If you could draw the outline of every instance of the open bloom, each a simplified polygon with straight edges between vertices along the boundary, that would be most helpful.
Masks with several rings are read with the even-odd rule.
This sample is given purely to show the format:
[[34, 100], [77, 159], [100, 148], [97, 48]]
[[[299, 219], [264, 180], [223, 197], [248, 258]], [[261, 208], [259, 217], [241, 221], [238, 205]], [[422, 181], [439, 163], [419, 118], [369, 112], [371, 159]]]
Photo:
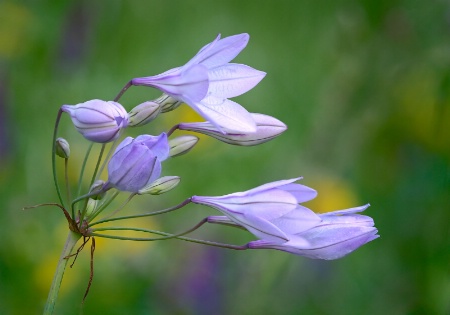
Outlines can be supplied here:
[[[373, 219], [367, 216], [355, 214], [365, 210], [369, 205], [364, 206], [322, 214], [319, 215], [322, 222], [314, 227], [305, 231], [294, 233], [293, 238], [286, 242], [281, 244], [265, 240], [259, 240], [248, 243], [248, 247], [252, 249], [275, 249], [315, 259], [322, 259], [329, 260], [341, 258], [365, 244], [379, 237], [378, 232], [374, 225]], [[308, 243], [303, 243], [305, 239]]]
[[119, 131], [123, 128], [127, 127], [128, 123], [128, 115], [125, 109], [119, 103], [111, 101], [104, 101], [96, 99], [75, 105], [62, 105], [61, 110], [69, 114], [76, 129], [87, 139], [94, 142], [105, 143], [115, 140], [120, 135]]
[[203, 47], [192, 59], [183, 66], [169, 70], [159, 75], [132, 79], [131, 84], [156, 87], [176, 100], [186, 103], [220, 130], [225, 129], [240, 132], [252, 132], [256, 131], [256, 126], [250, 114], [240, 105], [228, 99], [242, 94], [248, 91], [258, 84], [266, 74], [245, 65], [228, 63], [233, 59], [246, 47], [250, 36], [244, 33], [220, 39], [220, 35], [212, 42]]
[[142, 135], [136, 138], [128, 137], [123, 140], [116, 149], [109, 162], [108, 167], [108, 180], [105, 185], [104, 190], [113, 187], [122, 191], [137, 192], [160, 177], [161, 173], [161, 162], [168, 158], [169, 154], [169, 147], [166, 133], [162, 133], [160, 136]]
[[[209, 206], [221, 211], [230, 220], [236, 224], [242, 226], [260, 239], [272, 242], [275, 244], [282, 244], [288, 241], [292, 238], [298, 238], [294, 235], [309, 229], [319, 224], [322, 221], [316, 213], [298, 204], [314, 198], [317, 194], [316, 191], [308, 187], [293, 183], [300, 178], [277, 181], [263, 185], [247, 191], [217, 197], [195, 196], [191, 198], [192, 202]], [[208, 222], [219, 223], [223, 222], [214, 222], [211, 220]]]
[[212, 124], [210, 122], [180, 123], [177, 129], [198, 132], [213, 137], [223, 142], [230, 144], [244, 146], [251, 146], [260, 144], [269, 141], [278, 136], [288, 128], [284, 123], [273, 117], [266, 115], [254, 113], [250, 113], [256, 124], [256, 131], [249, 133], [241, 133], [229, 131], [225, 129], [226, 133], [223, 133]]

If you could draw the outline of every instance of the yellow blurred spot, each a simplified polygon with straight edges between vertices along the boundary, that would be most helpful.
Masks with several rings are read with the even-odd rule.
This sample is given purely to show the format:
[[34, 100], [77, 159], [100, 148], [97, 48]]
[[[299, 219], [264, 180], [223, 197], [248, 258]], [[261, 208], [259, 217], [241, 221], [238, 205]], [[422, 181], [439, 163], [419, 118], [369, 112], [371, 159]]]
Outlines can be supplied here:
[[357, 196], [348, 184], [342, 179], [329, 176], [321, 177], [318, 182], [308, 183], [309, 186], [317, 190], [318, 196], [311, 201], [307, 202], [306, 206], [314, 211], [318, 213], [322, 213], [354, 207], [362, 205], [358, 200]]
[[410, 137], [423, 144], [432, 150], [450, 153], [450, 127], [450, 99], [439, 99], [439, 84], [434, 73], [426, 69], [416, 69], [401, 81], [396, 90], [396, 97], [399, 111], [396, 118], [398, 125], [410, 135]]
[[31, 16], [32, 18], [30, 11], [22, 5], [8, 1], [0, 2], [0, 57], [11, 59], [21, 51], [26, 42], [24, 39], [26, 36], [26, 32], [30, 24]]

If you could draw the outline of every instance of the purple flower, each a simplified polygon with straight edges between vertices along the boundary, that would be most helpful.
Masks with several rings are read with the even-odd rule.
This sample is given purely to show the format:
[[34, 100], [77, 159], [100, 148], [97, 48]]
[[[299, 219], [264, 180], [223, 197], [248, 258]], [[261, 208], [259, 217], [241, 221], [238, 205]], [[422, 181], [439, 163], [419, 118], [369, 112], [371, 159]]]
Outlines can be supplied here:
[[[298, 204], [314, 198], [317, 194], [316, 191], [308, 187], [293, 183], [301, 178], [294, 178], [296, 179], [285, 180], [269, 183], [247, 191], [217, 197], [197, 196], [192, 196], [192, 202], [209, 206], [221, 211], [230, 220], [236, 224], [245, 228], [260, 239], [278, 244], [282, 244], [288, 241], [292, 238], [298, 238], [294, 235], [309, 229], [319, 224], [321, 220], [315, 213]], [[214, 222], [210, 220], [209, 222], [218, 223], [222, 222]]]
[[237, 133], [223, 129], [227, 132], [224, 134], [209, 122], [185, 123], [181, 123], [178, 125], [178, 129], [202, 133], [208, 135], [226, 143], [235, 145], [246, 146], [251, 146], [260, 144], [268, 141], [278, 136], [288, 128], [284, 123], [273, 117], [261, 114], [251, 113], [251, 115], [256, 124], [256, 132], [248, 133]]
[[178, 101], [184, 102], [191, 107], [220, 130], [225, 129], [237, 132], [255, 132], [256, 126], [249, 112], [240, 105], [228, 99], [242, 94], [248, 91], [258, 84], [266, 74], [245, 65], [228, 63], [233, 59], [246, 47], [250, 36], [244, 33], [220, 39], [220, 35], [212, 42], [203, 47], [188, 63], [181, 67], [172, 69], [155, 76], [136, 78], [131, 81], [133, 85], [143, 85], [157, 88]]
[[123, 140], [116, 149], [109, 162], [108, 167], [108, 180], [105, 186], [105, 190], [113, 187], [121, 191], [137, 192], [144, 187], [159, 178], [161, 174], [161, 162], [168, 158], [169, 154], [169, 147], [166, 133], [162, 133], [160, 136], [141, 135], [136, 138], [128, 137]]
[[120, 135], [119, 131], [123, 128], [127, 127], [128, 123], [128, 115], [126, 111], [119, 103], [110, 101], [104, 101], [95, 99], [79, 104], [73, 106], [69, 105], [62, 105], [61, 110], [68, 113], [71, 117], [73, 123], [77, 130], [87, 139], [94, 142], [105, 143], [115, 140]]
[[[373, 219], [367, 216], [356, 214], [358, 212], [364, 211], [369, 205], [322, 214], [318, 215], [323, 222], [306, 231], [296, 232], [292, 231], [294, 237], [289, 236], [289, 241], [282, 244], [263, 239], [248, 243], [248, 247], [252, 249], [275, 249], [314, 259], [322, 259], [329, 260], [341, 258], [365, 244], [379, 237], [378, 232], [374, 225]], [[308, 241], [305, 244], [304, 240]]]

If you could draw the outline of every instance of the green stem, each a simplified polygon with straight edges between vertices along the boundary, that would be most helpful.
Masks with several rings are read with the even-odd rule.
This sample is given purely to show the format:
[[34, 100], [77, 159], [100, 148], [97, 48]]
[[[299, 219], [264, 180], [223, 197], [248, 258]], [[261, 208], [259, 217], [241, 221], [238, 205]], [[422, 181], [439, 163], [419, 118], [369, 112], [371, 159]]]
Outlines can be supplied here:
[[113, 101], [118, 102], [119, 100], [122, 96], [128, 89], [128, 88], [132, 86], [132, 81], [130, 80], [121, 90], [117, 96], [115, 97]]
[[[109, 228], [112, 230], [130, 230], [151, 233], [159, 235], [167, 236], [163, 238], [158, 238], [161, 240], [174, 238], [189, 242], [191, 242], [205, 245], [236, 250], [245, 250], [249, 248], [247, 244], [241, 246], [237, 245], [226, 244], [217, 242], [201, 240], [187, 237], [180, 236], [176, 234], [172, 234], [164, 232], [152, 230], [137, 228], [129, 229], [131, 228]], [[122, 240], [143, 241], [147, 241], [158, 240], [159, 239], [141, 238], [125, 237], [109, 235], [99, 234], [94, 232], [89, 234], [91, 236], [100, 237], [114, 239]]]
[[71, 190], [69, 185], [68, 170], [68, 158], [65, 158], [65, 181], [67, 196], [67, 202], [70, 203], [71, 197]]
[[191, 198], [188, 198], [181, 203], [177, 205], [170, 208], [165, 209], [158, 211], [148, 213], [133, 215], [120, 217], [110, 218], [109, 217], [90, 224], [88, 225], [91, 227], [98, 224], [108, 222], [122, 220], [136, 218], [151, 216], [157, 215], [170, 212], [176, 210], [185, 206], [191, 202]]
[[62, 204], [64, 208], [66, 208], [65, 203], [63, 200], [58, 182], [56, 168], [56, 160], [55, 162], [56, 154], [56, 140], [59, 124], [63, 111], [59, 109], [56, 120], [54, 130], [53, 136], [52, 151], [52, 166], [54, 182], [60, 203]]
[[43, 314], [46, 315], [52, 314], [55, 306], [58, 294], [61, 284], [65, 269], [69, 259], [64, 258], [70, 255], [77, 242], [81, 236], [80, 234], [70, 231], [68, 236], [59, 260], [54, 276], [53, 280]]
[[[92, 142], [91, 142], [86, 153], [81, 167], [78, 183], [77, 195], [75, 196], [79, 196], [81, 193], [82, 184], [82, 180], [84, 173], [86, 164], [94, 143]], [[74, 215], [73, 212], [72, 215]]]

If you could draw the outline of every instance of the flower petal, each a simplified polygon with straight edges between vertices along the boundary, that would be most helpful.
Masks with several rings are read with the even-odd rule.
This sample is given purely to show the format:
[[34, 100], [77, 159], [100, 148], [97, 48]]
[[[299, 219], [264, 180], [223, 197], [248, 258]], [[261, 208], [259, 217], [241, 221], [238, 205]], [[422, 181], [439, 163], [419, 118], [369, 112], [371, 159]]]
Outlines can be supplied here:
[[205, 96], [207, 92], [209, 84], [207, 69], [205, 66], [199, 65], [195, 65], [188, 67], [184, 66], [179, 68], [175, 68], [158, 75], [154, 76], [132, 79], [132, 85], [143, 85], [157, 88], [178, 100], [185, 101], [185, 98], [194, 101], [194, 102], [202, 100]]
[[256, 124], [249, 112], [239, 104], [227, 99], [220, 99], [210, 96], [199, 102], [187, 103], [203, 117], [214, 125], [224, 133], [225, 132], [222, 128], [226, 129], [227, 131], [234, 132], [250, 133], [256, 131]]
[[265, 72], [259, 71], [248, 66], [240, 64], [227, 64], [208, 70], [208, 75], [210, 83], [208, 91], [208, 95], [212, 95], [218, 98], [230, 98], [238, 96], [245, 93], [254, 87], [263, 79], [266, 74]]
[[249, 39], [249, 35], [245, 33], [231, 36], [219, 40], [220, 34], [218, 36], [213, 42], [203, 47], [186, 65], [187, 66], [195, 64], [201, 64], [207, 67], [208, 69], [216, 67], [227, 63], [233, 59], [245, 48], [247, 44]]
[[298, 203], [302, 203], [313, 199], [317, 196], [317, 191], [309, 187], [302, 185], [293, 183], [282, 186], [278, 188], [289, 192], [295, 196], [297, 200]]
[[321, 218], [311, 210], [305, 207], [298, 205], [297, 208], [282, 216], [270, 221], [275, 225], [288, 234], [297, 234], [303, 232], [316, 226], [321, 222]]

